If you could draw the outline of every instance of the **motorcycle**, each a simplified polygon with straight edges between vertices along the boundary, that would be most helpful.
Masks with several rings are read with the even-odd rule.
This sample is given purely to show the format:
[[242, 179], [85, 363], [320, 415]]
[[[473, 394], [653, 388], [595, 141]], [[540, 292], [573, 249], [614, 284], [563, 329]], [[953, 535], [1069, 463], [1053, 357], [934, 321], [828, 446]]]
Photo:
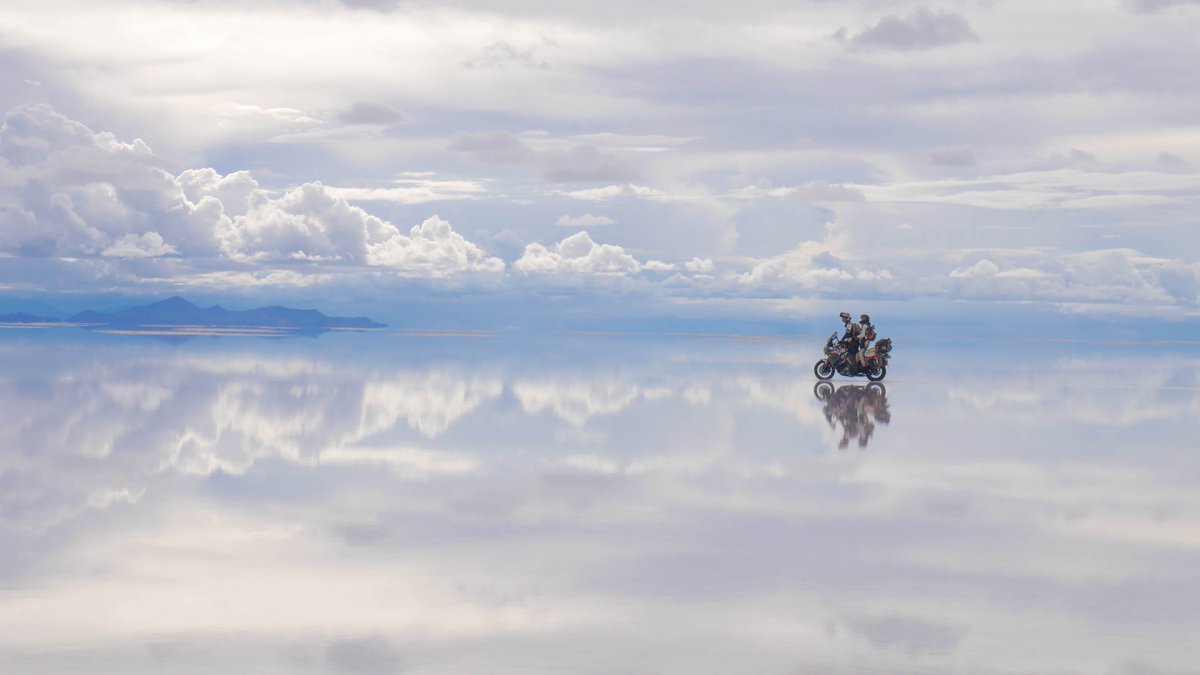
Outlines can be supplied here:
[[868, 380], [875, 382], [885, 379], [893, 341], [888, 338], [881, 339], [872, 347], [867, 348], [863, 354], [863, 364], [861, 365], [851, 360], [847, 345], [838, 340], [836, 331], [827, 341], [824, 347], [825, 357], [817, 361], [814, 367], [814, 375], [821, 380], [827, 380], [832, 378], [835, 373], [847, 377], [866, 376]]

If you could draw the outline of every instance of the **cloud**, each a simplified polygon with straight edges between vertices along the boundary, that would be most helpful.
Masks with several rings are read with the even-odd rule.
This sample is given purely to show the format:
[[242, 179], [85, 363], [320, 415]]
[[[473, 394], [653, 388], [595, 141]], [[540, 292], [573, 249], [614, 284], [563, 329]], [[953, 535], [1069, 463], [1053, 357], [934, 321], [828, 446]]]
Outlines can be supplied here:
[[708, 258], [693, 257], [690, 261], [685, 262], [684, 266], [687, 271], [697, 274], [711, 274], [714, 268], [714, 264], [712, 260]]
[[628, 179], [634, 177], [636, 173], [631, 166], [616, 156], [601, 151], [591, 145], [578, 145], [564, 151], [551, 151], [542, 154], [545, 165], [543, 176], [549, 182], [607, 181]]
[[550, 248], [538, 243], [529, 244], [520, 259], [513, 264], [514, 268], [524, 273], [549, 274], [592, 274], [618, 276], [633, 274], [643, 269], [643, 265], [620, 246], [594, 243], [586, 231], [581, 231], [564, 239]]
[[578, 227], [582, 228], [615, 224], [614, 219], [601, 215], [599, 216], [589, 213], [578, 216], [562, 215], [556, 220], [556, 224], [561, 226]]
[[515, 134], [505, 131], [490, 131], [479, 133], [460, 133], [454, 137], [448, 147], [450, 151], [466, 153], [483, 162], [497, 164], [523, 164], [532, 162], [537, 154]]
[[973, 262], [965, 261], [946, 275], [954, 282], [944, 290], [954, 297], [1006, 300], [1034, 300], [1052, 302], [1117, 303], [1156, 305], [1176, 303], [1195, 304], [1200, 283], [1200, 265], [1145, 256], [1132, 249], [1104, 249], [1075, 253], [1021, 250], [991, 250]]
[[[382, 267], [407, 276], [441, 277], [458, 272], [503, 270], [504, 262], [485, 254], [435, 215], [403, 234], [395, 225], [350, 204], [338, 191], [311, 182], [275, 195], [260, 186], [247, 171], [222, 175], [212, 169], [190, 169], [175, 176], [163, 169], [159, 158], [140, 139], [127, 144], [106, 133], [97, 133], [43, 105], [16, 109], [6, 116], [0, 135], [0, 252], [15, 256], [123, 259], [172, 257], [178, 263], [192, 265], [191, 275], [250, 273], [260, 280], [300, 263], [356, 267]], [[466, 196], [479, 188], [474, 184], [445, 184], [423, 180], [414, 192], [383, 196], [414, 202]]]
[[928, 49], [979, 40], [962, 14], [943, 11], [933, 12], [925, 8], [920, 8], [904, 17], [889, 15], [851, 39], [851, 44], [864, 47], [908, 51]]
[[331, 641], [326, 651], [326, 663], [334, 673], [350, 675], [395, 675], [406, 670], [404, 660], [395, 646], [383, 636], [369, 636], [371, 637], [348, 638]]
[[373, 10], [381, 12], [387, 12], [397, 9], [400, 5], [400, 0], [339, 0], [345, 5], [350, 8], [354, 9]]
[[929, 151], [928, 156], [931, 163], [942, 166], [959, 167], [970, 167], [976, 165], [976, 158], [972, 150], [969, 148], [958, 146], [959, 147], [936, 148]]
[[803, 202], [855, 202], [864, 200], [862, 192], [853, 185], [826, 182], [817, 180], [808, 182], [801, 186], [787, 186], [773, 187], [756, 185], [745, 187], [733, 192], [730, 196], [737, 199], [785, 198]]
[[1071, 148], [1068, 153], [1068, 157], [1071, 162], [1075, 164], [1086, 165], [1094, 164], [1097, 160], [1097, 156], [1095, 154], [1076, 148]]
[[373, 265], [379, 265], [418, 273], [424, 276], [444, 276], [453, 272], [468, 271], [497, 272], [504, 270], [505, 263], [497, 258], [487, 256], [481, 249], [453, 231], [449, 223], [434, 216], [411, 229], [408, 237], [393, 231], [377, 244], [368, 244], [368, 262]]
[[[883, 185], [857, 185], [869, 202], [940, 204], [1032, 213], [1043, 209], [1136, 207], [1185, 204], [1196, 179], [1196, 175], [1161, 171], [1103, 172], [1086, 168], [1068, 168], [983, 176], [977, 178], [899, 182]], [[1080, 157], [1083, 164], [1091, 163], [1086, 157]]]
[[178, 250], [164, 242], [163, 237], [156, 232], [151, 231], [140, 235], [128, 234], [118, 240], [114, 244], [103, 251], [102, 255], [110, 257], [129, 257], [133, 258], [156, 257], [166, 255], [177, 254]]
[[876, 616], [857, 616], [844, 619], [844, 623], [853, 633], [865, 639], [875, 649], [896, 649], [912, 657], [943, 655], [951, 652], [959, 645], [969, 632], [969, 628], [930, 621], [917, 617], [898, 615], [880, 615]]
[[367, 125], [388, 125], [401, 123], [407, 120], [404, 114], [391, 107], [384, 104], [366, 101], [357, 101], [349, 109], [339, 113], [338, 119], [346, 124]]
[[993, 276], [1000, 272], [1000, 268], [992, 261], [985, 258], [968, 267], [956, 268], [949, 273], [950, 278], [961, 278], [984, 277]]
[[549, 68], [548, 63], [536, 57], [534, 48], [520, 49], [507, 42], [496, 42], [485, 47], [479, 55], [467, 61], [463, 66], [467, 68], [494, 69], [518, 68], [545, 69]]
[[590, 144], [574, 144], [567, 147], [551, 147], [543, 149], [536, 149], [520, 136], [506, 131], [490, 131], [479, 133], [460, 133], [454, 137], [448, 147], [451, 151], [469, 154], [478, 161], [493, 164], [522, 165], [540, 169], [544, 180], [551, 182], [570, 182], [627, 180], [635, 177], [637, 172], [626, 162], [614, 154], [602, 151]]
[[828, 243], [809, 241], [796, 248], [783, 254], [756, 261], [751, 270], [739, 276], [738, 280], [742, 285], [775, 284], [793, 284], [809, 290], [835, 291], [849, 287], [872, 287], [893, 284], [894, 275], [889, 269], [868, 265], [848, 266], [830, 251]]
[[352, 201], [376, 201], [400, 204], [419, 204], [440, 201], [449, 201], [474, 199], [488, 192], [487, 187], [479, 181], [463, 180], [439, 180], [419, 178], [392, 180], [401, 187], [326, 187], [328, 193]]
[[1200, 0], [1126, 0], [1125, 4], [1133, 10], [1140, 13], [1153, 13], [1171, 8], [1192, 5], [1200, 5]]
[[668, 194], [660, 190], [630, 183], [625, 185], [611, 185], [594, 188], [588, 188], [571, 191], [563, 191], [554, 193], [571, 198], [586, 201], [605, 201], [621, 197], [628, 197], [655, 200], [667, 200], [671, 198]]

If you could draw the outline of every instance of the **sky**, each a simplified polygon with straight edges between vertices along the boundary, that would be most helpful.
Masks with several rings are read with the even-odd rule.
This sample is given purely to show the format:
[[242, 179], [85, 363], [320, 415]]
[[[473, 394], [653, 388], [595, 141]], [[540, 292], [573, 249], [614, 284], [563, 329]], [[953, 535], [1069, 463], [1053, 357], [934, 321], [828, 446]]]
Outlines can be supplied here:
[[244, 3], [231, 0], [8, 0], [0, 14], [0, 289], [8, 297], [160, 297], [170, 294], [216, 299], [301, 299], [336, 309], [340, 300], [427, 297], [441, 303], [517, 307], [529, 299], [575, 302], [601, 311], [779, 314], [844, 305], [855, 311], [883, 302], [999, 304], [1026, 303], [1068, 313], [1197, 317], [1200, 292], [1200, 87], [1197, 0], [863, 2], [627, 2], [318, 0]]

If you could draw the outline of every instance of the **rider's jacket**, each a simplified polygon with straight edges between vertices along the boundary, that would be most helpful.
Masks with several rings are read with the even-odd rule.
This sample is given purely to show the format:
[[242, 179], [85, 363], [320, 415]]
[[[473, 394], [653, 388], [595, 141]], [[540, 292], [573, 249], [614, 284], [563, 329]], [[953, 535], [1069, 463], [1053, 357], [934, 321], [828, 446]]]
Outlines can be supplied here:
[[862, 338], [862, 328], [859, 324], [853, 323], [848, 323], [845, 327], [845, 332], [842, 337], [841, 340], [852, 346], [857, 346]]

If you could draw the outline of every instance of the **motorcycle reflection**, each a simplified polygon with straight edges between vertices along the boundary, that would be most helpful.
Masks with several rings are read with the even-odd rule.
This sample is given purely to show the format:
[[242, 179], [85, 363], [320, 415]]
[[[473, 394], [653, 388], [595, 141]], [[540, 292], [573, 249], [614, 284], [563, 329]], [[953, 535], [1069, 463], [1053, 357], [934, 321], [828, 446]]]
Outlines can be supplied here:
[[832, 383], [825, 381], [818, 381], [814, 387], [814, 396], [824, 403], [823, 413], [830, 426], [835, 429], [840, 422], [843, 434], [837, 448], [842, 449], [847, 448], [852, 438], [856, 438], [858, 447], [865, 448], [875, 430], [876, 424], [888, 424], [891, 419], [885, 386], [876, 382], [866, 385], [847, 384], [836, 388]]

